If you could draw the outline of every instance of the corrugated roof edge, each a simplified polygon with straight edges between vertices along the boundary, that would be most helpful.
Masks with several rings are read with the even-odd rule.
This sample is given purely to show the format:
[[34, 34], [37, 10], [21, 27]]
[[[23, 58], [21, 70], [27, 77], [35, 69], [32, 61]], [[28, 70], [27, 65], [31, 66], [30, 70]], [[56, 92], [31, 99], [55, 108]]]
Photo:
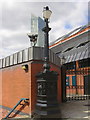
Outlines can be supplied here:
[[[90, 22], [86, 25], [84, 25], [75, 29], [67, 34], [66, 34], [61, 37], [60, 37], [54, 41], [50, 43], [50, 47], [56, 43], [60, 42], [62, 40], [66, 39], [66, 38], [70, 37], [70, 35], [71, 34], [72, 34], [71, 37], [72, 36], [75, 34], [73, 34], [72, 33], [76, 31], [76, 30], [81, 29], [76, 33], [74, 33], [76, 34], [83, 31], [85, 29], [89, 27], [90, 27]], [[60, 41], [58, 40], [60, 39]], [[65, 36], [66, 36], [66, 37], [65, 38]]]
[[[43, 61], [44, 60], [44, 56], [43, 55], [44, 52], [43, 49], [44, 51], [43, 47], [30, 47], [28, 48], [27, 48], [23, 50], [13, 54], [2, 59], [0, 59], [0, 69], [7, 67], [13, 66], [19, 64], [31, 61], [32, 60], [42, 60]], [[50, 62], [58, 66], [60, 66], [61, 62], [60, 64], [60, 59], [56, 54], [51, 51], [53, 50], [49, 50], [49, 57], [50, 55], [49, 60]]]

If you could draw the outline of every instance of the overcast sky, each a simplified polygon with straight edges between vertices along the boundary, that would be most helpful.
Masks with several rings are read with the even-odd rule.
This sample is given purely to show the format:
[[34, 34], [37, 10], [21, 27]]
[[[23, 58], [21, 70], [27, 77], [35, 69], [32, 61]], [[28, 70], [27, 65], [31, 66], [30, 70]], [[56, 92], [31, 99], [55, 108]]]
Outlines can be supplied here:
[[29, 1], [31, 0], [26, 0], [26, 2], [22, 1], [17, 2], [14, 0], [2, 0], [4, 1], [0, 3], [0, 19], [1, 17], [0, 25], [1, 23], [0, 30], [0, 37], [1, 35], [0, 44], [0, 58], [7, 56], [18, 51], [26, 48], [30, 46], [29, 39], [27, 36], [27, 33], [31, 31], [30, 23], [31, 13], [35, 14], [34, 15], [42, 17], [42, 15], [43, 7], [48, 5], [50, 8], [52, 12], [52, 15], [50, 19], [50, 23], [49, 25], [52, 29], [50, 32], [50, 42], [55, 40], [59, 37], [63, 35], [80, 26], [88, 24], [88, 19], [90, 18], [88, 12], [89, 7], [87, 6], [89, 5], [88, 0], [76, 0], [79, 2], [75, 2], [75, 0], [71, 0], [65, 1], [63, 0], [63, 2], [60, 0], [56, 2], [55, 0], [52, 0], [54, 2], [48, 2], [49, 0], [44, 0], [47, 1], [41, 0], [38, 2], [32, 2], [35, 0]]

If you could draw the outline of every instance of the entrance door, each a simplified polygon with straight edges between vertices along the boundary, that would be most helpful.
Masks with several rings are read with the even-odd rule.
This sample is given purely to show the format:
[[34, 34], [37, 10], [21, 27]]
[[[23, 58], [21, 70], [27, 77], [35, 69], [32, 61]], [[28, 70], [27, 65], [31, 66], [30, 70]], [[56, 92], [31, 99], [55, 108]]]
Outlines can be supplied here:
[[90, 75], [86, 75], [88, 76], [84, 76], [84, 94], [86, 95], [90, 95]]

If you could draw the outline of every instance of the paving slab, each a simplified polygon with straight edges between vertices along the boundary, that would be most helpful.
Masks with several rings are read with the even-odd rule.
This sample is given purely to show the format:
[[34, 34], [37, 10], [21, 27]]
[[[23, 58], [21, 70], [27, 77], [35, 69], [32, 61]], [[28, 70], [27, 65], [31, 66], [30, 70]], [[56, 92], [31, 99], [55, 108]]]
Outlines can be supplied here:
[[[53, 117], [47, 118], [14, 118], [10, 120], [49, 120], [47, 119], [52, 120], [90, 120], [90, 100], [83, 100], [79, 101], [81, 100], [78, 101], [74, 100], [76, 101], [71, 101], [65, 102], [60, 104], [60, 113], [52, 116]], [[11, 119], [6, 119], [9, 120]], [[4, 120], [3, 118], [2, 120]]]
[[70, 101], [65, 103], [61, 103], [60, 106], [61, 118], [67, 118], [68, 120], [71, 119], [69, 120], [73, 119], [71, 120], [76, 119], [78, 120], [79, 119], [83, 120], [81, 119], [86, 119], [90, 120], [90, 100], [82, 100], [80, 101]]

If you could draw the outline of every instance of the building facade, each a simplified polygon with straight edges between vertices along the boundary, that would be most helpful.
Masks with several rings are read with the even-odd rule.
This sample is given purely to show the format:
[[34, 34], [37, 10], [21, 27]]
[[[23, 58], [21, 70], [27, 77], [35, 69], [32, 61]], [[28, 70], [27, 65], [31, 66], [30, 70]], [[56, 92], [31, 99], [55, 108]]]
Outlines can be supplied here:
[[37, 39], [36, 46], [40, 47], [44, 47], [44, 32], [41, 30], [44, 28], [45, 24], [44, 20], [41, 18], [34, 15], [31, 15], [31, 33], [32, 35], [35, 34], [33, 35], [37, 34], [38, 35]]
[[[13, 108], [15, 108], [15, 109], [8, 117], [12, 118], [16, 117], [27, 118], [31, 118], [35, 111], [35, 107], [37, 99], [37, 81], [36, 76], [39, 72], [43, 71], [43, 48], [39, 47], [31, 47], [29, 48], [25, 48], [27, 49], [18, 52], [0, 60], [0, 86], [1, 84], [0, 89], [0, 119], [6, 117], [11, 110], [12, 112]], [[62, 99], [61, 96], [61, 75], [60, 62], [60, 58], [57, 56], [50, 50], [49, 52], [50, 56], [49, 61], [50, 61], [51, 71], [54, 70], [58, 73], [57, 88], [57, 98], [59, 103], [61, 103]], [[16, 108], [14, 107], [16, 106], [17, 106]]]
[[[65, 35], [59, 38], [50, 45], [50, 49], [62, 59], [64, 59], [64, 65], [66, 69], [66, 79], [65, 83], [66, 89], [66, 94], [67, 98], [77, 99], [78, 96], [79, 98], [79, 99], [83, 99], [85, 96], [85, 100], [90, 94], [90, 27], [89, 25], [85, 25], [85, 26], [80, 27]], [[81, 97], [79, 97], [80, 95]]]
[[[9, 117], [16, 117], [19, 115], [21, 118], [21, 114], [24, 118], [26, 116], [30, 118], [33, 114], [35, 110], [35, 108], [37, 97], [37, 85], [36, 76], [38, 72], [42, 71], [43, 67], [43, 58], [44, 54], [43, 49], [44, 34], [42, 34], [42, 29], [44, 24], [42, 20], [41, 19], [34, 16], [32, 16], [31, 23], [31, 33], [33, 33], [38, 34], [38, 38], [36, 46], [28, 48], [6, 57], [2, 59], [0, 59], [0, 78], [1, 76], [0, 85], [1, 83], [0, 92], [0, 109], [5, 110], [5, 112], [2, 112], [2, 114], [1, 118], [5, 117], [13, 108], [17, 103], [18, 101], [23, 100], [16, 109], [16, 110], [12, 115], [11, 113]], [[56, 71], [58, 74], [57, 91], [58, 95], [57, 98], [59, 103], [61, 103], [63, 98], [72, 99], [85, 99], [90, 98], [90, 62], [89, 64], [90, 56], [90, 28], [89, 24], [84, 26], [80, 27], [61, 37], [52, 43], [50, 43], [49, 60], [51, 66], [51, 70]], [[28, 101], [24, 101], [28, 99]]]

